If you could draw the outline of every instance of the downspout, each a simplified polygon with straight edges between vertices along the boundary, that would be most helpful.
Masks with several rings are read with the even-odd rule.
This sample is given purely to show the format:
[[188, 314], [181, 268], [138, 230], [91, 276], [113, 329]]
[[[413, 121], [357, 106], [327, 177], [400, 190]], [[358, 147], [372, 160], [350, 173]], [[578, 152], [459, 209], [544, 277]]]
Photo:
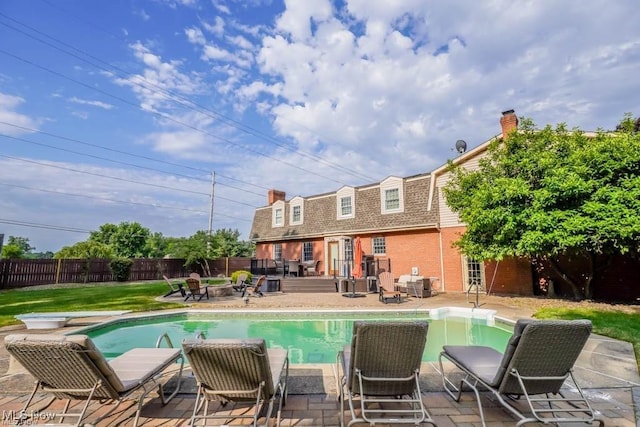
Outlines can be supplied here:
[[436, 227], [438, 231], [439, 241], [440, 259], [441, 281], [441, 292], [445, 293], [445, 276], [444, 269], [443, 250], [442, 233], [439, 222]]

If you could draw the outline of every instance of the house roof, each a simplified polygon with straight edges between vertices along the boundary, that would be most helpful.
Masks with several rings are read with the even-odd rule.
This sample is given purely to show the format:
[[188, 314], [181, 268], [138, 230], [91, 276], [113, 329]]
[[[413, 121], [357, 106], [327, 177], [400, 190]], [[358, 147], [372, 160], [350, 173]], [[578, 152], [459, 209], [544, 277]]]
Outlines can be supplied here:
[[413, 176], [402, 179], [404, 198], [404, 209], [403, 213], [382, 214], [381, 209], [380, 183], [354, 187], [354, 217], [346, 219], [337, 219], [337, 191], [303, 198], [303, 223], [299, 225], [290, 225], [289, 201], [285, 201], [284, 227], [272, 227], [272, 207], [268, 206], [256, 209], [250, 235], [250, 239], [256, 242], [313, 238], [335, 235], [347, 235], [377, 233], [389, 231], [436, 228], [438, 216], [437, 209], [429, 210], [427, 204], [432, 175], [427, 173]]

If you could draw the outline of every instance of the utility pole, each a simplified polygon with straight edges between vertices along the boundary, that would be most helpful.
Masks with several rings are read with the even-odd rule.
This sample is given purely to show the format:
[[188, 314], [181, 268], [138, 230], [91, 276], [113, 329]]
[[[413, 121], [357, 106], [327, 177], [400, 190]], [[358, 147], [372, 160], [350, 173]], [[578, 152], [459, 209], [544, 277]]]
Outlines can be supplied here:
[[207, 250], [207, 255], [209, 258], [210, 251], [212, 232], [213, 218], [214, 202], [215, 180], [215, 170], [212, 174], [212, 184], [210, 204], [209, 223], [208, 231]]

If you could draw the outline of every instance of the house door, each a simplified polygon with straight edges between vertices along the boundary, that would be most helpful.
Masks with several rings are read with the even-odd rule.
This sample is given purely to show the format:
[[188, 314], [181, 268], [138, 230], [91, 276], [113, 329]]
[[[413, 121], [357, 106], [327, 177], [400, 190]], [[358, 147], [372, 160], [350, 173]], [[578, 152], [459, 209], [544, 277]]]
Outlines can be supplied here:
[[339, 271], [336, 269], [340, 266], [338, 265], [339, 255], [339, 241], [328, 242], [328, 246], [327, 269], [327, 274], [331, 276], [339, 275]]
[[484, 292], [486, 290], [485, 281], [484, 263], [467, 257], [463, 256], [463, 270], [465, 286], [465, 291], [470, 292], [476, 292], [475, 286], [480, 291]]

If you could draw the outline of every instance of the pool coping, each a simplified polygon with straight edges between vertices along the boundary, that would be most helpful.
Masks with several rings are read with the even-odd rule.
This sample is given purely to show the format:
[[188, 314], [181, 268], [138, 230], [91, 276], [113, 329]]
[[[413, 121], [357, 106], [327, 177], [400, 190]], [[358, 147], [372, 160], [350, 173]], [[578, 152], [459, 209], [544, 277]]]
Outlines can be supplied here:
[[[486, 319], [488, 326], [494, 326], [497, 321], [511, 326], [515, 324], [514, 320], [497, 315], [497, 310], [489, 309], [454, 307], [456, 306], [425, 309], [399, 309], [395, 310], [383, 309], [310, 309], [286, 309], [287, 313], [308, 315], [328, 313], [346, 313], [354, 315], [361, 314], [384, 314], [389, 315], [390, 312], [406, 314], [415, 313], [423, 313], [436, 321], [450, 315], [466, 318]], [[83, 333], [101, 327], [138, 319], [153, 319], [177, 315], [208, 314], [240, 315], [253, 314], [271, 314], [284, 311], [277, 309], [199, 309], [177, 309], [154, 312], [138, 313], [105, 320], [101, 322], [77, 328], [63, 334], [66, 335]]]

